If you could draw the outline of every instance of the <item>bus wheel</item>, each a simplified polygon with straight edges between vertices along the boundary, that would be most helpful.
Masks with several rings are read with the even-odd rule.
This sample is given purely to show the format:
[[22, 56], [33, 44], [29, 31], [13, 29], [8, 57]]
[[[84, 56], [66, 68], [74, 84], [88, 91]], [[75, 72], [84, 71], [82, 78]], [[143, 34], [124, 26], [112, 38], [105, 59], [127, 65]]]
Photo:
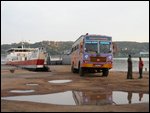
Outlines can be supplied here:
[[80, 76], [84, 76], [84, 69], [81, 67], [80, 66], [79, 72]]
[[109, 70], [107, 69], [103, 69], [102, 73], [103, 71], [103, 75], [101, 76], [106, 77], [107, 77], [109, 73]]
[[74, 74], [75, 72], [74, 65], [71, 66], [71, 70]]

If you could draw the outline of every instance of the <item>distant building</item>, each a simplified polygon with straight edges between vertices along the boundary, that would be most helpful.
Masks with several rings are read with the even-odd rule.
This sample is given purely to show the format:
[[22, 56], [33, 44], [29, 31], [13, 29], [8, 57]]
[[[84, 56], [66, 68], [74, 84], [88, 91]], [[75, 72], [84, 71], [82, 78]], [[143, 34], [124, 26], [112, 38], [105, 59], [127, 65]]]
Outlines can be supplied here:
[[149, 52], [140, 52], [140, 56], [143, 57], [149, 57]]

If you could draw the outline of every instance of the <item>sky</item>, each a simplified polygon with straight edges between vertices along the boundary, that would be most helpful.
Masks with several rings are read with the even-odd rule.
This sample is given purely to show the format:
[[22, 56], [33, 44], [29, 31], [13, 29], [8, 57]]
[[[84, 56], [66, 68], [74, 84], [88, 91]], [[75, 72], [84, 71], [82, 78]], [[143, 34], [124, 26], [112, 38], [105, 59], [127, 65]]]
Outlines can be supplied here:
[[27, 41], [25, 42], [33, 43], [43, 41], [75, 41], [79, 37], [87, 33], [92, 34], [104, 35], [111, 36], [113, 41], [128, 41], [145, 42], [149, 42], [149, 1], [119, 1], [121, 2], [115, 1], [1, 1], [1, 44], [5, 44], [18, 43], [22, 41]]

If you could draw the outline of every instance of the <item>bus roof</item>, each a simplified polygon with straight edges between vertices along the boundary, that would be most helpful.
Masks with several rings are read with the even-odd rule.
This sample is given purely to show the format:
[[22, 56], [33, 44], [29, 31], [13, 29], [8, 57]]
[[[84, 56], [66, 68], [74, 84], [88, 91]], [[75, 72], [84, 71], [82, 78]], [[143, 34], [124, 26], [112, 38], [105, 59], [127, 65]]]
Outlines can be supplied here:
[[108, 38], [113, 38], [111, 36], [101, 35], [92, 34], [88, 34], [86, 35], [81, 35], [74, 43], [78, 41], [81, 37], [95, 37]]
[[87, 35], [81, 35], [84, 36], [93, 36], [106, 37], [110, 37], [112, 36], [100, 35], [93, 34], [89, 34]]

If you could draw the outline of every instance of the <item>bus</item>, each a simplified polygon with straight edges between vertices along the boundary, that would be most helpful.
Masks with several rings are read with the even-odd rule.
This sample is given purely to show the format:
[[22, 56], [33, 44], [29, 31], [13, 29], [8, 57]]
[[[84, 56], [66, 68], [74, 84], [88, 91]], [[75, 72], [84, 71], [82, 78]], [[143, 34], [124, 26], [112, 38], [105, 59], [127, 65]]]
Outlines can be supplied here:
[[87, 72], [92, 73], [101, 73], [102, 71], [102, 76], [107, 77], [109, 73], [109, 69], [113, 68], [112, 67], [113, 59], [113, 49], [112, 38], [111, 36], [99, 35], [91, 35], [87, 33], [86, 35], [82, 35], [73, 43], [71, 51], [71, 71], [74, 73], [78, 72], [80, 75], [81, 76], [85, 76], [83, 75]]

